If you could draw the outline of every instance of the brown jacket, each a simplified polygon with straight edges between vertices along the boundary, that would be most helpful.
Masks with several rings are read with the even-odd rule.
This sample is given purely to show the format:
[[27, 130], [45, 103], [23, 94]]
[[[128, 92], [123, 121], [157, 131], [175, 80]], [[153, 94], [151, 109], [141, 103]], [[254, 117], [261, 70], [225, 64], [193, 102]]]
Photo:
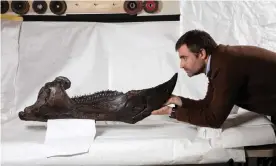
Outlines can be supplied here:
[[176, 109], [176, 120], [187, 122], [196, 125], [205, 127], [220, 128], [230, 113], [233, 106], [236, 105], [242, 108], [261, 114], [271, 116], [276, 115], [276, 53], [265, 49], [252, 46], [231, 46], [219, 45], [216, 51], [212, 54], [210, 67], [210, 71], [207, 75], [209, 82], [207, 94], [203, 100], [194, 100], [187, 98], [181, 97], [182, 101], [182, 107]]

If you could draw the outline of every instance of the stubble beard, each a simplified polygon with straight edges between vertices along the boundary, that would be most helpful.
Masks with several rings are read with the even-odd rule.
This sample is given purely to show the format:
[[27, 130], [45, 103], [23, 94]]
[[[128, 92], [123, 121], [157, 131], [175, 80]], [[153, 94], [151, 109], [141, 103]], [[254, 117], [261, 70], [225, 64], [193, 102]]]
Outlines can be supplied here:
[[196, 76], [200, 74], [205, 73], [207, 65], [205, 64], [203, 64], [198, 70], [192, 73], [190, 72], [186, 72], [189, 77], [191, 77]]

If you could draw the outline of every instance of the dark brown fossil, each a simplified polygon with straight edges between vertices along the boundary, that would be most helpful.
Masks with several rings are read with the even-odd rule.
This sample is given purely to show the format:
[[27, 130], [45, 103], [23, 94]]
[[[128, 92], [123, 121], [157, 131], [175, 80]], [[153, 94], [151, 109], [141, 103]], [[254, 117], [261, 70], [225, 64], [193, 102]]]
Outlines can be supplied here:
[[46, 83], [40, 90], [38, 94], [37, 100], [33, 105], [26, 107], [23, 112], [22, 110], [18, 115], [21, 120], [30, 121], [39, 121], [44, 122], [50, 119], [94, 119], [97, 121], [119, 121], [132, 124], [142, 120], [150, 115], [152, 111], [161, 108], [165, 102], [169, 99], [176, 84], [178, 75], [176, 72], [171, 79], [161, 84], [151, 88], [139, 90], [132, 90], [125, 93], [117, 91], [109, 90], [102, 91], [87, 95], [72, 97], [70, 98], [66, 92], [66, 90], [70, 88], [71, 82], [68, 78], [61, 76], [55, 78], [54, 81]]

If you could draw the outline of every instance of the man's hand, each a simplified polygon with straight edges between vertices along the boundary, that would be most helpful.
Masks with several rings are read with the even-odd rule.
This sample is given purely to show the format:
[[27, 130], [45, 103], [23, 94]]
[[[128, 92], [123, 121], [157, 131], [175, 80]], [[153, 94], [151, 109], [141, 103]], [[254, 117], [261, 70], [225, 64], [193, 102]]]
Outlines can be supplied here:
[[170, 115], [172, 111], [172, 107], [166, 106], [163, 107], [157, 110], [155, 110], [150, 114], [155, 115]]
[[182, 102], [180, 98], [178, 96], [174, 96], [174, 95], [170, 97], [164, 105], [166, 106], [159, 108], [161, 109], [155, 110], [150, 114], [155, 115], [164, 115], [168, 114], [167, 115], [171, 114], [172, 109], [173, 108], [166, 105], [174, 104], [180, 107], [182, 106]]

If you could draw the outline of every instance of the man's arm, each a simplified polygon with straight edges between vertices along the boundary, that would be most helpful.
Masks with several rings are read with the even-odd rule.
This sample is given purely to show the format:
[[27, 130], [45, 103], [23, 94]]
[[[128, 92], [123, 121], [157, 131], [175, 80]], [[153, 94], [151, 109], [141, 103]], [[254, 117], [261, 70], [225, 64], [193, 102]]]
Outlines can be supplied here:
[[195, 99], [186, 98], [181, 96], [176, 96], [180, 98], [182, 104], [181, 108], [191, 108], [195, 109], [196, 108], [200, 108], [208, 106], [209, 103], [211, 102], [213, 90], [212, 91], [212, 86], [210, 82], [209, 81], [207, 93], [205, 97], [204, 98], [204, 99], [195, 100]]
[[215, 78], [209, 81], [207, 93], [205, 98], [201, 100], [195, 100], [187, 99], [183, 97], [181, 98], [182, 102], [182, 106], [177, 108], [175, 114], [177, 120], [204, 127], [220, 128], [230, 113], [235, 103], [236, 98], [239, 91], [241, 87], [242, 79], [239, 74], [233, 72], [229, 70], [223, 69], [218, 72]]

